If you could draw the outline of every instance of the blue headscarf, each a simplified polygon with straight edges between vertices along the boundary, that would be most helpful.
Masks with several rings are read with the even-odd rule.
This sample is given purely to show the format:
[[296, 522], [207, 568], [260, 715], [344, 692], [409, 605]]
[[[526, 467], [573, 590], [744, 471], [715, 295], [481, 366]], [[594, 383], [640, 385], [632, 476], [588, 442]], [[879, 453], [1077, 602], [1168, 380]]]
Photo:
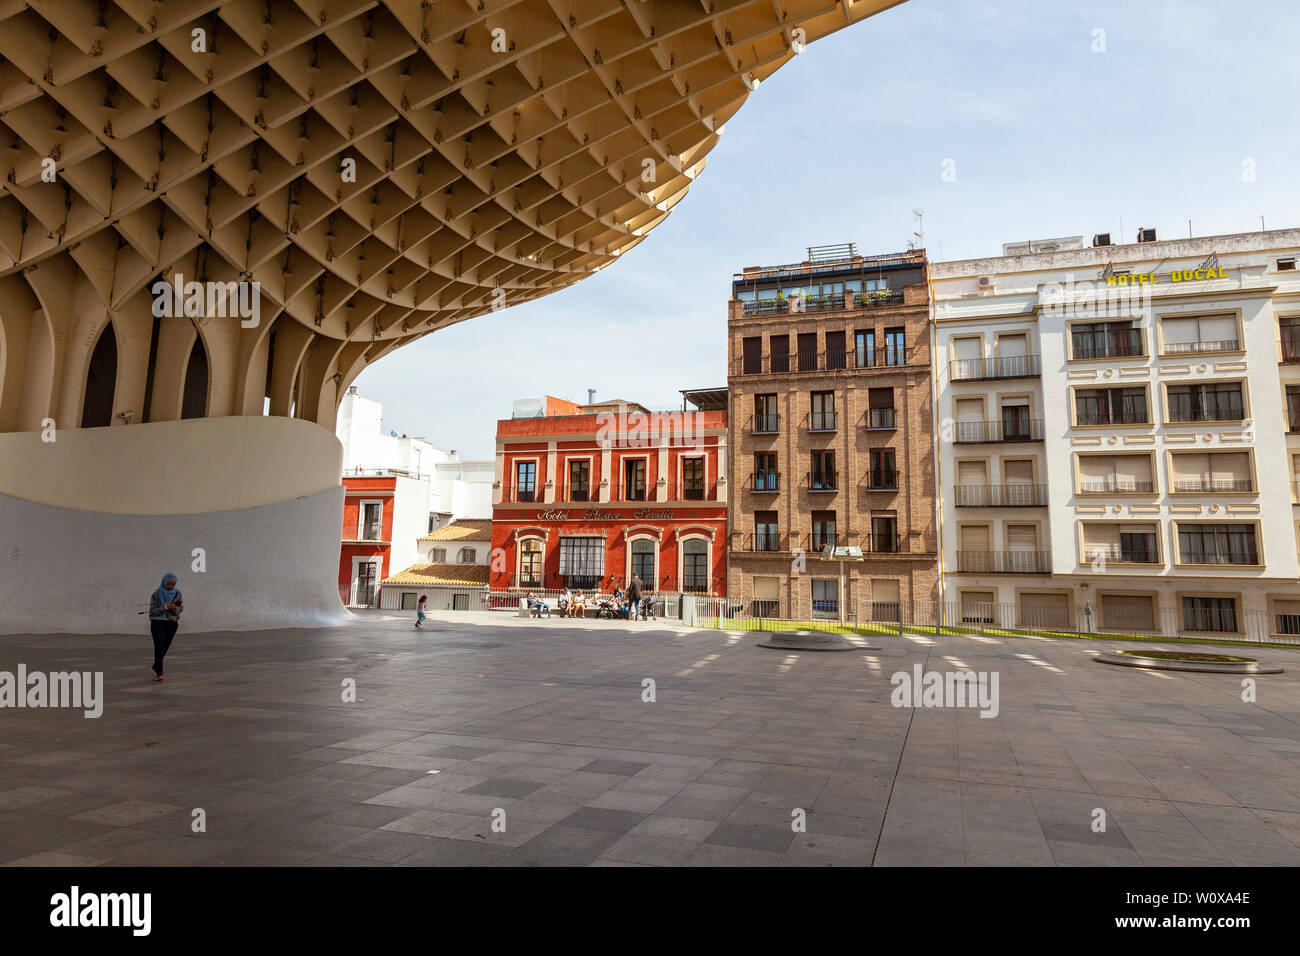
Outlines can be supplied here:
[[172, 573], [165, 573], [159, 587], [155, 592], [161, 604], [165, 605], [175, 600], [179, 595], [179, 589], [174, 587], [169, 590], [166, 586], [166, 582], [171, 579], [174, 583], [178, 583], [178, 579], [176, 575]]

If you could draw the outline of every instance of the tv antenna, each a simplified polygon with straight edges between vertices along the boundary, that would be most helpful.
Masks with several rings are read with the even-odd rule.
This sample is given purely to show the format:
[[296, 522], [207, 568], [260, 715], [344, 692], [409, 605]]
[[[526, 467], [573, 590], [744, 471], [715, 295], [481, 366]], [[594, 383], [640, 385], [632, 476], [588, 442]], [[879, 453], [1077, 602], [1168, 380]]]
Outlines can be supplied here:
[[916, 224], [916, 229], [912, 235], [916, 238], [916, 242], [912, 244], [913, 248], [919, 247], [924, 248], [925, 243], [924, 236], [923, 218], [924, 212], [920, 209], [914, 208], [912, 211]]

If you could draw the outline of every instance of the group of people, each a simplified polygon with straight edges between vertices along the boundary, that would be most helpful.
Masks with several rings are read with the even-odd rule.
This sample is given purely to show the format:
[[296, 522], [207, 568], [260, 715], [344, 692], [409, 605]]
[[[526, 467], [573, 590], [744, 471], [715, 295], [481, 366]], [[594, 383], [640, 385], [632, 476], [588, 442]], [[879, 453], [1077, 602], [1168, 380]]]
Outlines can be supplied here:
[[[615, 585], [612, 594], [613, 605], [617, 610], [619, 616], [631, 620], [638, 620], [642, 615], [643, 583], [638, 575], [634, 573], [625, 592], [620, 583]], [[582, 589], [571, 590], [566, 585], [558, 601], [558, 608], [562, 617], [586, 617], [588, 610], [588, 600]], [[534, 592], [529, 592], [527, 596], [527, 606], [533, 610], [535, 616], [540, 617], [544, 614], [548, 619], [551, 615], [550, 604]], [[594, 605], [599, 602], [593, 602], [592, 610], [600, 610]]]

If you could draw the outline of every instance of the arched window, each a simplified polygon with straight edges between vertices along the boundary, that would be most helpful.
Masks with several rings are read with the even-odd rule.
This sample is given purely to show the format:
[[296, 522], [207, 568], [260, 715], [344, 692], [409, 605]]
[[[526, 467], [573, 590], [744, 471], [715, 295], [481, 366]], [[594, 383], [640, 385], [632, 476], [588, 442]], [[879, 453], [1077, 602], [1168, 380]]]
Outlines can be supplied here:
[[445, 563], [447, 558], [447, 552], [445, 548], [433, 548], [430, 553], [430, 563]]
[[471, 547], [464, 547], [460, 550], [458, 559], [460, 563], [474, 563], [476, 560], [476, 549]]
[[527, 538], [519, 542], [519, 562], [518, 581], [520, 587], [542, 587], [542, 577], [543, 548], [541, 540], [534, 538]]
[[110, 321], [104, 328], [92, 353], [88, 369], [81, 424], [83, 428], [108, 426], [112, 424], [112, 416], [117, 370], [117, 345], [113, 326]]
[[631, 543], [631, 572], [639, 577], [647, 589], [652, 590], [656, 587], [656, 542], [650, 538], [636, 538]]
[[682, 590], [689, 592], [708, 592], [710, 580], [709, 563], [709, 545], [706, 539], [692, 538], [683, 542]]
[[209, 373], [208, 359], [201, 335], [197, 335], [190, 352], [185, 378], [181, 414], [182, 419], [200, 418], [205, 416], [207, 412]]

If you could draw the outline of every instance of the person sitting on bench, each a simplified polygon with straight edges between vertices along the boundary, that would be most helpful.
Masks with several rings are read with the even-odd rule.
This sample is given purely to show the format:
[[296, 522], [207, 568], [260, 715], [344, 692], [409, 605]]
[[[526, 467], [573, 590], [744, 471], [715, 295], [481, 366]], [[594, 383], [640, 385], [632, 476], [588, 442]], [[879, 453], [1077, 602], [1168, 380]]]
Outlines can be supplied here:
[[530, 592], [528, 596], [528, 606], [533, 609], [533, 616], [540, 619], [544, 610], [548, 620], [551, 615], [551, 609], [547, 603]]

